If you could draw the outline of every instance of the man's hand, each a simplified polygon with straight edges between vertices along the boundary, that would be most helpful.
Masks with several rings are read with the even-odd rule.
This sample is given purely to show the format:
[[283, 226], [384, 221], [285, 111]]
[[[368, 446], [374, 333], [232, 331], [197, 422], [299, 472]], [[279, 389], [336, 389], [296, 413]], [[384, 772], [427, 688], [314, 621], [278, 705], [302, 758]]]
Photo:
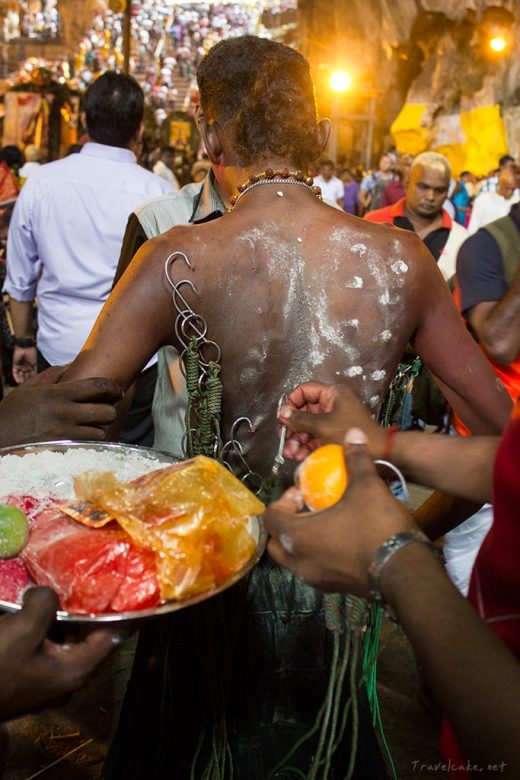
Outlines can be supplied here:
[[291, 488], [264, 513], [265, 528], [271, 536], [267, 549], [272, 557], [306, 582], [325, 591], [353, 593], [365, 597], [369, 595], [367, 570], [379, 547], [394, 534], [417, 528], [412, 516], [390, 493], [378, 475], [367, 447], [367, 437], [360, 429], [350, 429], [345, 439], [345, 453], [349, 484], [342, 500], [328, 510], [316, 513], [298, 514], [302, 501], [296, 488]]
[[105, 427], [113, 423], [116, 417], [115, 403], [121, 399], [122, 393], [120, 386], [113, 382], [102, 378], [95, 378], [59, 383], [67, 367], [52, 367], [26, 382], [7, 396], [0, 404], [0, 446], [12, 446], [29, 442], [59, 439], [102, 440], [106, 438]]
[[38, 587], [25, 592], [23, 609], [15, 614], [5, 615], [0, 618], [0, 720], [9, 719], [50, 703], [82, 686], [93, 669], [105, 658], [118, 642], [118, 636], [107, 630], [96, 630], [80, 642], [61, 645], [55, 643], [47, 638], [47, 632], [54, 619], [58, 604], [56, 594], [48, 588]]
[[306, 382], [297, 387], [287, 396], [287, 404], [280, 409], [279, 420], [288, 427], [287, 442], [284, 452], [286, 458], [301, 461], [314, 449], [324, 443], [343, 443], [345, 431], [354, 426], [362, 428], [368, 436], [370, 449], [374, 457], [380, 457], [383, 449], [385, 433], [375, 422], [354, 393], [345, 385], [329, 385], [317, 382]]
[[36, 347], [32, 347], [24, 348], [15, 346], [13, 354], [13, 361], [12, 374], [15, 381], [20, 385], [35, 375], [37, 371], [37, 358]]

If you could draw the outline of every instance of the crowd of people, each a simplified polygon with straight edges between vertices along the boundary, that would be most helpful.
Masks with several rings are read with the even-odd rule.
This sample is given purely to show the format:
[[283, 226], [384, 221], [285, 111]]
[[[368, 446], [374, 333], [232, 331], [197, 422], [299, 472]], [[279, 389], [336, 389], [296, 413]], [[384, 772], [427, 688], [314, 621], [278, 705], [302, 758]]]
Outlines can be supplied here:
[[60, 21], [57, 0], [27, 0], [27, 2], [19, 3], [8, 3], [3, 20], [3, 41], [7, 42], [21, 38], [44, 40], [56, 38], [60, 35]]
[[[320, 168], [316, 173], [317, 182], [324, 191], [324, 198], [331, 204], [339, 207], [356, 216], [363, 216], [372, 211], [392, 205], [404, 197], [409, 183], [413, 156], [392, 151], [381, 156], [377, 170], [364, 171], [359, 167], [353, 168], [326, 160], [321, 161]], [[451, 175], [443, 206], [453, 219], [472, 233], [484, 225], [507, 214], [511, 208], [520, 198], [520, 167], [511, 155], [504, 155], [499, 159], [497, 168], [484, 177], [478, 177], [469, 171], [462, 171], [456, 178]]]
[[[268, 8], [272, 22], [289, 10], [296, 10], [296, 0], [277, 0], [268, 4], [263, 0], [249, 0], [245, 2], [197, 2], [177, 3], [172, 0], [149, 0], [145, 2], [132, 2], [130, 64], [132, 72], [143, 89], [147, 101], [156, 108], [161, 107], [186, 109], [196, 86], [195, 78], [196, 69], [202, 58], [215, 43], [227, 37], [263, 33], [262, 14]], [[23, 66], [18, 74], [11, 74], [16, 84], [29, 80], [34, 67], [45, 68], [58, 80], [65, 80], [72, 89], [85, 90], [96, 76], [108, 69], [122, 68], [123, 62], [123, 43], [124, 13], [106, 6], [95, 15], [89, 28], [71, 57], [62, 56], [53, 62], [38, 59]], [[5, 41], [21, 37], [37, 38], [58, 37], [60, 30], [59, 10], [55, 0], [35, 3], [23, 15], [14, 9], [8, 10], [5, 20]], [[175, 86], [177, 82], [183, 85], [181, 91]], [[187, 87], [186, 82], [192, 82], [192, 88]]]
[[[78, 154], [28, 170], [9, 225], [6, 285], [14, 334], [13, 374], [19, 386], [0, 403], [0, 443], [5, 446], [41, 439], [118, 437], [120, 441], [153, 445], [182, 456], [187, 398], [180, 364], [184, 349], [171, 292], [183, 284], [183, 301], [208, 328], [208, 344], [218, 345], [225, 399], [219, 418], [224, 442], [238, 418], [250, 418], [253, 434], [238, 446], [252, 473], [270, 475], [279, 449], [276, 420], [288, 429], [279, 488], [290, 488], [265, 512], [270, 554], [254, 570], [246, 590], [234, 589], [199, 612], [187, 610], [141, 632], [132, 676], [103, 778], [151, 778], [224, 776], [231, 759], [236, 776], [262, 780], [287, 765], [302, 776], [387, 777], [355, 659], [348, 674], [329, 680], [326, 671], [334, 668], [333, 638], [354, 634], [346, 599], [331, 618], [321, 591], [352, 594], [382, 605], [405, 627], [433, 693], [444, 710], [443, 750], [456, 769], [470, 761], [480, 775], [518, 777], [519, 623], [519, 416], [511, 413], [520, 396], [520, 207], [515, 199], [517, 169], [512, 157], [477, 188], [467, 171], [455, 183], [447, 159], [432, 151], [413, 158], [384, 154], [377, 169], [360, 178], [348, 170], [335, 177], [335, 163], [324, 158], [331, 123], [318, 119], [309, 64], [293, 49], [260, 37], [246, 36], [221, 40], [199, 64], [197, 121], [206, 156], [192, 166], [190, 183], [176, 181], [174, 148], [161, 147], [150, 172], [137, 163], [145, 94], [134, 79], [108, 71], [91, 84], [83, 101], [89, 138]], [[21, 613], [0, 618], [0, 717], [9, 718], [77, 687], [113, 645], [109, 632], [96, 632], [66, 653], [45, 637], [57, 605], [52, 593], [28, 592]], [[459, 435], [447, 436], [406, 430], [408, 417], [400, 412], [401, 431], [376, 424], [408, 345], [434, 376]], [[343, 443], [350, 481], [342, 501], [321, 514], [303, 513], [290, 466], [324, 440]], [[392, 461], [409, 479], [452, 496], [449, 514], [418, 522], [389, 492], [373, 466], [373, 458]], [[471, 537], [450, 574], [469, 602], [453, 587], [430, 542], [462, 523]], [[357, 703], [346, 732], [337, 729], [349, 680]], [[501, 214], [477, 207], [489, 193], [508, 202]], [[464, 229], [472, 208], [488, 214], [472, 234]], [[171, 264], [165, 285], [164, 262], [175, 251], [186, 257]], [[209, 652], [224, 652], [208, 680]], [[329, 714], [318, 735], [314, 723], [329, 703]], [[200, 625], [211, 625], [211, 642], [204, 641]], [[338, 688], [339, 700], [332, 707], [331, 690]]]

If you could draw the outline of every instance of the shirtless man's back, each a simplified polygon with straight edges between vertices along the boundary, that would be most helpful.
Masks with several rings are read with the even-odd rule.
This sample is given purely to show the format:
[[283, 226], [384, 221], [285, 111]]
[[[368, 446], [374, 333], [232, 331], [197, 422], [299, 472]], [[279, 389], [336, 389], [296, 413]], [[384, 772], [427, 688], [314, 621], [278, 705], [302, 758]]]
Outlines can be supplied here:
[[[183, 352], [174, 330], [177, 313], [164, 270], [165, 261], [174, 251], [186, 254], [190, 268], [179, 255], [169, 266], [169, 275], [175, 283], [190, 280], [198, 294], [185, 284], [178, 288], [193, 310], [207, 322], [207, 337], [220, 347], [224, 392], [221, 436], [226, 442], [237, 417], [249, 416], [255, 434], [240, 436], [250, 467], [264, 476], [271, 468], [277, 447], [276, 410], [280, 397], [302, 381], [318, 378], [328, 382], [347, 382], [376, 415], [408, 341], [413, 341], [422, 358], [443, 383], [446, 394], [476, 430], [491, 430], [502, 410], [506, 420], [509, 405], [484, 359], [464, 327], [433, 259], [415, 235], [389, 227], [370, 224], [325, 205], [310, 190], [291, 181], [266, 184], [245, 192], [233, 212], [204, 225], [176, 227], [144, 245], [115, 291], [87, 345], [74, 364], [69, 375], [105, 375], [128, 386], [139, 369], [160, 345], [171, 344]], [[215, 359], [215, 348], [207, 346], [206, 359]]]

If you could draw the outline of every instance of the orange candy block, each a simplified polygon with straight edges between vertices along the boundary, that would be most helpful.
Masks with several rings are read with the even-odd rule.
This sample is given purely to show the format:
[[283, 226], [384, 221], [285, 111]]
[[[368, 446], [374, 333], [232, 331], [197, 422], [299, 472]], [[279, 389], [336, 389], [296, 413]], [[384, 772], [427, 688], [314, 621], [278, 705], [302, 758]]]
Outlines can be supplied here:
[[307, 507], [313, 511], [323, 510], [337, 503], [342, 497], [348, 484], [348, 480], [344, 457], [343, 447], [336, 444], [329, 444], [321, 447], [312, 452], [301, 464], [296, 475], [296, 481]]

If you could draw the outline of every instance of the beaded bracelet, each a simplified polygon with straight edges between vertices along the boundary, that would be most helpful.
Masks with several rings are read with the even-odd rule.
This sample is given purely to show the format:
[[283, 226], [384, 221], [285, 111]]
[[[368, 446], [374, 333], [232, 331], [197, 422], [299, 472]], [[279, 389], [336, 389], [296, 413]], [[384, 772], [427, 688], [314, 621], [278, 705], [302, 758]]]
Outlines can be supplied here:
[[395, 616], [392, 611], [385, 603], [380, 587], [380, 578], [383, 569], [389, 561], [398, 551], [412, 543], [420, 543], [430, 548], [439, 559], [442, 557], [440, 552], [432, 543], [425, 534], [418, 530], [413, 530], [395, 534], [383, 543], [378, 549], [372, 562], [368, 568], [368, 575], [370, 587], [370, 598], [384, 608], [387, 614], [392, 620], [396, 620]]

